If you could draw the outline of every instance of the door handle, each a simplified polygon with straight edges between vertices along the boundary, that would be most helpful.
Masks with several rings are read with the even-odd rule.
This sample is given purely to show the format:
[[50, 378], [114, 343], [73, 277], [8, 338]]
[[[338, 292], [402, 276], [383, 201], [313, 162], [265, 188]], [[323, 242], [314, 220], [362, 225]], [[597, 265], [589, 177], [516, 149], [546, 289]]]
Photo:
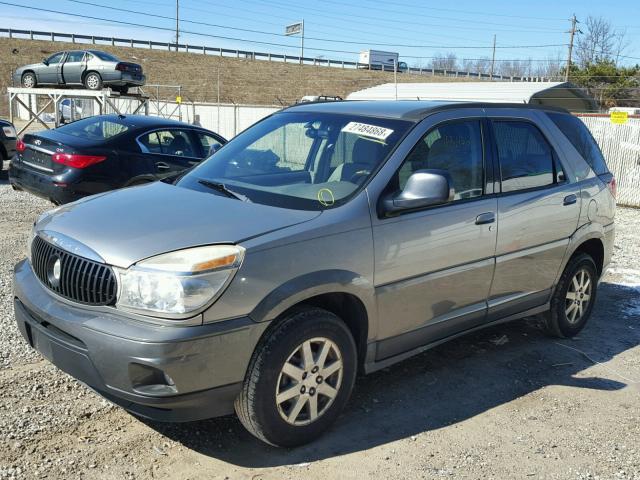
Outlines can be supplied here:
[[156, 165], [157, 169], [160, 170], [167, 170], [171, 168], [170, 165], [164, 162], [157, 162]]
[[577, 203], [577, 197], [575, 194], [571, 194], [571, 195], [566, 196], [563, 201], [563, 205], [565, 206], [570, 205]]
[[476, 217], [475, 224], [478, 225], [493, 223], [495, 222], [495, 216], [494, 212], [488, 212], [480, 214]]

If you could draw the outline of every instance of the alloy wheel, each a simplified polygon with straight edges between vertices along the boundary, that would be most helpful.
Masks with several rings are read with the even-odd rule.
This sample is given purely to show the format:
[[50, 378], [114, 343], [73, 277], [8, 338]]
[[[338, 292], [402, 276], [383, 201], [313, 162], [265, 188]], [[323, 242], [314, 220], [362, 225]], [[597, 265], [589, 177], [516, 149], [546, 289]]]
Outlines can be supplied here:
[[282, 368], [276, 386], [275, 399], [279, 413], [287, 423], [297, 426], [307, 425], [315, 421], [327, 411], [337, 396], [342, 382], [343, 372], [343, 364], [341, 352], [336, 344], [328, 338], [317, 337], [305, 341], [296, 348], [289, 356]]
[[93, 90], [97, 89], [99, 84], [99, 80], [97, 76], [92, 74], [87, 79], [87, 87], [92, 90]]
[[592, 296], [592, 281], [589, 271], [584, 268], [580, 268], [575, 274], [566, 293], [565, 312], [567, 319], [570, 324], [575, 324], [579, 322], [587, 310]]

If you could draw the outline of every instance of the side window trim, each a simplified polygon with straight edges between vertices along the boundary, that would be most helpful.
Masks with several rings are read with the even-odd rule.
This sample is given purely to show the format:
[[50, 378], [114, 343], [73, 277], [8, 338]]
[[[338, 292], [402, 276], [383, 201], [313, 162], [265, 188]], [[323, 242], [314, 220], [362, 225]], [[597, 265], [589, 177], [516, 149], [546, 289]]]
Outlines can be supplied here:
[[377, 216], [381, 220], [397, 218], [399, 216], [466, 203], [482, 200], [492, 197], [495, 193], [489, 192], [488, 184], [495, 176], [493, 171], [494, 165], [493, 157], [487, 157], [490, 146], [488, 140], [490, 135], [486, 128], [488, 122], [486, 116], [479, 115], [475, 116], [445, 119], [431, 126], [423, 133], [415, 144], [411, 148], [401, 163], [392, 176], [387, 185], [379, 196], [378, 201], [379, 203], [388, 192], [391, 183], [396, 181], [396, 177], [408, 158], [419, 143], [431, 132], [435, 129], [448, 124], [466, 122], [477, 122], [480, 130], [480, 134], [482, 157], [483, 193], [477, 197], [463, 198], [442, 204], [400, 212], [394, 217]]
[[[193, 141], [190, 133], [192, 129], [178, 128], [154, 128], [156, 129], [149, 130], [141, 134], [136, 137], [136, 142], [141, 150], [142, 153], [152, 155], [158, 155], [165, 156], [174, 157], [174, 155], [163, 153], [150, 152], [141, 140], [141, 138], [152, 133], [156, 133], [158, 136], [158, 132], [167, 131], [178, 131], [185, 132], [189, 138]], [[182, 156], [179, 158], [203, 160], [198, 157], [186, 156]], [[161, 149], [163, 149], [161, 142], [159, 142]]]
[[[566, 171], [565, 167], [561, 163], [560, 158], [553, 144], [545, 133], [535, 122], [530, 119], [521, 117], [498, 117], [489, 115], [486, 120], [490, 129], [491, 140], [493, 144], [493, 153], [495, 160], [495, 165], [494, 170], [495, 176], [496, 194], [501, 196], [510, 195], [554, 188], [568, 182]], [[514, 190], [506, 192], [502, 192], [502, 174], [500, 161], [497, 146], [497, 141], [493, 125], [498, 122], [514, 122], [527, 123], [536, 129], [549, 147], [552, 157], [553, 182], [549, 184], [525, 189]], [[557, 182], [558, 176], [557, 168], [558, 164], [562, 170], [565, 180], [562, 182]]]

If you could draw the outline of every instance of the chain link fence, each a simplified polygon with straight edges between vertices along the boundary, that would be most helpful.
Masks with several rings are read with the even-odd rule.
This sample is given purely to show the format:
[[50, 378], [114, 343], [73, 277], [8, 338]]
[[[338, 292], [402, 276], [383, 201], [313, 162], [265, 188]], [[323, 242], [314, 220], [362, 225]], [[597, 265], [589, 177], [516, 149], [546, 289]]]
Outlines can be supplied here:
[[613, 123], [607, 114], [577, 114], [589, 129], [602, 150], [610, 170], [615, 176], [617, 183], [617, 203], [626, 206], [640, 207], [640, 116], [629, 117], [625, 123], [619, 124]]

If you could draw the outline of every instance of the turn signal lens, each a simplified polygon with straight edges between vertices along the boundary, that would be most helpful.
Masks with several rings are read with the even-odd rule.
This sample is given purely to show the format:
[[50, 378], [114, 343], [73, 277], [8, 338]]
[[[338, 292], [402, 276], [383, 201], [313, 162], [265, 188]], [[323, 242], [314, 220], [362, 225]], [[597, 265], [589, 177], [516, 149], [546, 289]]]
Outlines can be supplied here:
[[55, 153], [52, 157], [53, 162], [76, 168], [82, 169], [103, 161], [108, 157], [104, 156], [84, 155], [75, 154]]
[[617, 195], [617, 183], [615, 177], [612, 177], [608, 184], [608, 187], [611, 193], [614, 198], [615, 199]]

